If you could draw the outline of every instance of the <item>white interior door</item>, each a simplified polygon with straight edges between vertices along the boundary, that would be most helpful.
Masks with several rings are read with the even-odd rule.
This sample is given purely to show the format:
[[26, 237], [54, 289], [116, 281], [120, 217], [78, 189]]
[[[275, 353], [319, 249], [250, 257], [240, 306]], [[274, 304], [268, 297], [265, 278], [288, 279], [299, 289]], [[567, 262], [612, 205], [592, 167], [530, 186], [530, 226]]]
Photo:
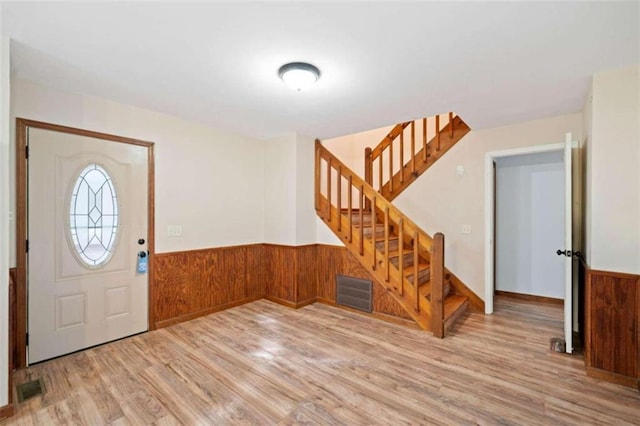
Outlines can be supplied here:
[[567, 133], [564, 148], [564, 168], [565, 190], [564, 206], [565, 233], [564, 237], [565, 251], [564, 261], [565, 279], [564, 318], [564, 330], [567, 353], [572, 353], [573, 347], [572, 343], [573, 307], [573, 279], [572, 274], [573, 270], [572, 251], [572, 173], [572, 145], [571, 134]]
[[147, 330], [148, 326], [148, 282], [146, 273], [137, 273], [138, 252], [147, 252], [147, 223], [148, 160], [146, 147], [30, 127], [28, 131], [28, 327], [29, 337], [28, 356], [30, 364]]

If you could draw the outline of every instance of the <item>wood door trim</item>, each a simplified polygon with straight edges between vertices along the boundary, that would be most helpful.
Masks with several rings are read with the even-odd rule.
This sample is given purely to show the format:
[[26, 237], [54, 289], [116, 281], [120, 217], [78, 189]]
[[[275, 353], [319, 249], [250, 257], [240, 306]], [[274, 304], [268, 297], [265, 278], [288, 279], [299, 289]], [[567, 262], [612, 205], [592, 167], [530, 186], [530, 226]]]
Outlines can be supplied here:
[[148, 152], [148, 214], [147, 249], [149, 253], [148, 278], [148, 327], [150, 331], [156, 328], [153, 322], [153, 307], [151, 303], [155, 294], [154, 281], [155, 226], [154, 161], [154, 143], [147, 141], [87, 130], [21, 118], [16, 118], [16, 283], [16, 304], [15, 308], [16, 322], [16, 335], [14, 340], [9, 342], [9, 350], [18, 357], [14, 362], [20, 369], [26, 367], [26, 351], [27, 309], [26, 290], [27, 286], [26, 275], [26, 265], [27, 255], [26, 250], [27, 228], [27, 162], [26, 153], [28, 128], [35, 128], [71, 134], [122, 143], [146, 147]]

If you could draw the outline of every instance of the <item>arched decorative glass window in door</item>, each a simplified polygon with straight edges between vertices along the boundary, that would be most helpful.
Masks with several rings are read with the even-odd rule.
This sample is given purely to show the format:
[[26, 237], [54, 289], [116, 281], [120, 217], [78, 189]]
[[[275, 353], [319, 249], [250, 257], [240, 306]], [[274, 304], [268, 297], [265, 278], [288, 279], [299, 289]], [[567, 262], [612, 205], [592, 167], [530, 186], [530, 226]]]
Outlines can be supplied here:
[[94, 268], [105, 265], [111, 257], [117, 237], [119, 217], [117, 194], [111, 178], [105, 169], [97, 164], [90, 164], [82, 170], [75, 180], [69, 203], [69, 236], [78, 258], [87, 266]]

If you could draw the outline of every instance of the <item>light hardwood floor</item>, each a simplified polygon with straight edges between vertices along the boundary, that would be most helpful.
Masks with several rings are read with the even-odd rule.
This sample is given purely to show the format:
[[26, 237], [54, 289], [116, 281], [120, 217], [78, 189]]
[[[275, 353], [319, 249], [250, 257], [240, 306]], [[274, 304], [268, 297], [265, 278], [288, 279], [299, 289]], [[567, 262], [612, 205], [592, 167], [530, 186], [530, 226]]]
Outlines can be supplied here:
[[549, 338], [562, 335], [562, 307], [498, 297], [495, 315], [470, 314], [442, 341], [426, 332], [389, 323], [318, 303], [295, 311], [264, 300], [36, 365], [15, 374], [15, 384], [43, 376], [47, 393], [16, 406], [16, 415], [4, 424], [215, 424], [345, 424], [349, 425], [368, 424], [581, 424], [640, 424], [640, 392], [586, 377], [582, 357], [550, 353]]

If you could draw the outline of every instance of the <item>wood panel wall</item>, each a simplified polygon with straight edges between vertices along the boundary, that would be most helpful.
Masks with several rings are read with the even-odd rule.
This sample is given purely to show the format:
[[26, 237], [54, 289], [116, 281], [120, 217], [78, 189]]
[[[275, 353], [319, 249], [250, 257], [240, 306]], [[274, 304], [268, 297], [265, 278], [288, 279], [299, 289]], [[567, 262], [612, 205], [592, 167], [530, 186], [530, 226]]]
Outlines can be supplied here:
[[637, 386], [640, 378], [640, 276], [628, 274], [587, 269], [586, 273], [585, 304], [586, 327], [585, 334], [585, 361], [588, 374], [594, 376], [630, 386]]
[[268, 244], [253, 245], [164, 253], [155, 255], [154, 301], [152, 300], [154, 316], [150, 322], [157, 327], [163, 327], [262, 298], [293, 308], [298, 308], [317, 301], [335, 305], [335, 275], [339, 274], [372, 280], [375, 284], [373, 288], [373, 310], [375, 315], [411, 320], [404, 310], [368, 272], [345, 247], [317, 245], [297, 246], [288, 246]]
[[238, 246], [157, 254], [155, 258], [154, 297], [152, 301], [154, 316], [150, 321], [157, 327], [163, 327], [261, 298], [265, 293], [260, 273], [262, 263], [261, 246]]
[[335, 304], [336, 298], [336, 282], [335, 278], [337, 274], [355, 277], [373, 281], [373, 312], [377, 314], [385, 315], [413, 321], [403, 308], [376, 280], [360, 263], [356, 257], [348, 251], [346, 247], [319, 245], [317, 249], [317, 263], [318, 267], [317, 276], [317, 297], [319, 301], [327, 303]]

